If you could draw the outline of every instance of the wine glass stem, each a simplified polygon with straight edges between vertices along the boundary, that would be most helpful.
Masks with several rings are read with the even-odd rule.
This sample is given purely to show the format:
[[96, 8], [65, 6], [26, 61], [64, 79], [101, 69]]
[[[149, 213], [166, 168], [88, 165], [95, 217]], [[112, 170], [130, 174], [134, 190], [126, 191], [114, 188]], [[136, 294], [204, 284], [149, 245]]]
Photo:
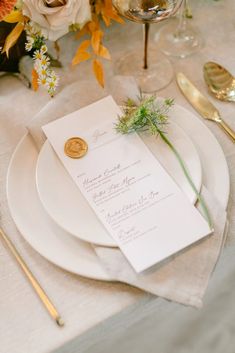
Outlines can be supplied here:
[[143, 67], [144, 69], [148, 69], [148, 49], [149, 33], [150, 25], [151, 24], [147, 23], [143, 25], [144, 35], [144, 63]]
[[180, 9], [180, 13], [179, 24], [176, 31], [175, 36], [179, 38], [185, 31], [186, 29], [187, 24], [187, 20], [185, 14], [186, 9], [187, 5], [187, 0], [184, 0], [183, 3], [183, 4]]

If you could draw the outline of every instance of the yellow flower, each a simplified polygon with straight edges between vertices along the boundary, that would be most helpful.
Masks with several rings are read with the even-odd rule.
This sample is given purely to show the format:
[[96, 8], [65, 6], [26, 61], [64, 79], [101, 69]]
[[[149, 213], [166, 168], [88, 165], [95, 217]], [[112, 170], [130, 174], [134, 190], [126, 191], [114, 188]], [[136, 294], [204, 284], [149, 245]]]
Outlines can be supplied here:
[[44, 56], [41, 61], [41, 66], [44, 67], [48, 67], [50, 63], [50, 62], [49, 58]]
[[42, 85], [46, 85], [47, 81], [46, 82], [46, 77], [40, 77], [38, 81], [39, 84]]
[[34, 60], [41, 60], [42, 56], [42, 55], [39, 50], [37, 50], [35, 51], [33, 56]]
[[47, 46], [45, 44], [41, 46], [40, 51], [43, 55], [44, 54], [47, 52]]
[[40, 73], [41, 76], [46, 76], [47, 74], [46, 70], [44, 69], [42, 69]]

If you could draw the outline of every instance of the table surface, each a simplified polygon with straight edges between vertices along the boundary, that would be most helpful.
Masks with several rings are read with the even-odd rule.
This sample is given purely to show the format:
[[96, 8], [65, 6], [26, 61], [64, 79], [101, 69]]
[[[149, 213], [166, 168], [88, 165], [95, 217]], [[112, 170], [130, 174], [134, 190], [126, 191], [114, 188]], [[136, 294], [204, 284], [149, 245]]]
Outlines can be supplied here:
[[[43, 91], [36, 93], [26, 89], [17, 79], [9, 76], [0, 78], [0, 172], [1, 220], [7, 232], [60, 311], [66, 323], [65, 328], [59, 329], [49, 317], [14, 261], [4, 247], [0, 245], [0, 353], [45, 353], [54, 352], [85, 353], [126, 352], [170, 353], [175, 352], [234, 353], [235, 340], [234, 336], [235, 322], [234, 298], [235, 292], [235, 205], [234, 201], [235, 161], [235, 146], [214, 123], [206, 122], [222, 146], [230, 169], [231, 181], [231, 191], [229, 207], [230, 228], [226, 244], [209, 284], [204, 300], [203, 308], [198, 310], [187, 307], [152, 296], [124, 284], [112, 283], [104, 283], [75, 276], [53, 265], [36, 253], [24, 240], [17, 230], [9, 214], [6, 197], [6, 174], [9, 161], [13, 151], [25, 131], [25, 126], [32, 118], [50, 99]], [[201, 90], [204, 94], [208, 95], [202, 74], [202, 64], [209, 60], [219, 62], [235, 74], [235, 0], [194, 0], [192, 2], [194, 13], [193, 25], [197, 28], [204, 40], [204, 45], [201, 51], [194, 55], [185, 59], [176, 59], [172, 60], [176, 72], [183, 71]], [[139, 41], [141, 26], [129, 23], [124, 26], [113, 26], [112, 31], [106, 35], [107, 45], [111, 50], [114, 60]], [[61, 82], [61, 86], [86, 76], [93, 80], [89, 62], [72, 70], [68, 66], [77, 43], [69, 36], [61, 40], [62, 54], [62, 61], [65, 65]], [[168, 87], [159, 93], [162, 96], [175, 97], [177, 103], [191, 110], [191, 106], [186, 101], [173, 81]], [[227, 121], [235, 128], [234, 104], [216, 101], [211, 98]], [[107, 80], [111, 79], [111, 64], [107, 64]], [[160, 25], [152, 26], [152, 34], [157, 31]]]

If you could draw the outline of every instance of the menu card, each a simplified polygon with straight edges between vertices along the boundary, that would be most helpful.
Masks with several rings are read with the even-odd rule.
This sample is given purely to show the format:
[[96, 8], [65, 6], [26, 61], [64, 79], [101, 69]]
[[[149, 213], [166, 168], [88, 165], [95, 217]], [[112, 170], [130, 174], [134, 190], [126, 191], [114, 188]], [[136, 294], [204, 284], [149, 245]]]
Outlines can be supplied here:
[[[140, 272], [155, 264], [204, 237], [212, 231], [205, 220], [184, 194], [136, 133], [125, 135], [120, 134], [115, 131], [115, 123], [121, 110], [110, 96], [44, 126], [43, 130], [64, 166], [85, 197], [97, 216], [114, 239], [136, 272]], [[88, 144], [88, 151], [82, 158], [74, 159], [66, 155], [64, 147], [67, 140], [73, 137], [80, 137]]]

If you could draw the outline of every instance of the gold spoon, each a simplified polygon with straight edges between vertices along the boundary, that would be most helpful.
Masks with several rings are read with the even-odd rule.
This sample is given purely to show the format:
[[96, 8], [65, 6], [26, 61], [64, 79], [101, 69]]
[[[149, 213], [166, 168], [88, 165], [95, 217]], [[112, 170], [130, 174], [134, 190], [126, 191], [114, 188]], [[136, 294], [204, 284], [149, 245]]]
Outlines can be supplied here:
[[214, 62], [207, 62], [204, 66], [203, 70], [204, 72], [204, 78], [207, 84], [209, 89], [214, 96], [218, 99], [224, 101], [230, 101], [235, 102], [235, 79], [230, 72], [228, 72], [225, 68], [218, 64]]

